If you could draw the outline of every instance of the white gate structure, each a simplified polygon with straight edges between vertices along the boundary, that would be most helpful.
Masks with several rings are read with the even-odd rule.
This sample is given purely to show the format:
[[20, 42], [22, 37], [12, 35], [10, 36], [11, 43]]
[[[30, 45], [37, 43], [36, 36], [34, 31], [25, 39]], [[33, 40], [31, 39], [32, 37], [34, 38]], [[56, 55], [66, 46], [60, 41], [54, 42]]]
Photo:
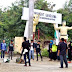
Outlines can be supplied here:
[[[56, 27], [58, 27], [58, 24], [62, 24], [62, 14], [59, 13], [46, 11], [42, 10], [34, 9], [34, 14], [40, 14], [39, 22], [47, 23], [51, 23], [56, 24]], [[24, 20], [28, 21], [26, 23], [26, 25], [24, 33], [24, 37], [27, 37], [28, 39], [28, 33], [29, 19], [29, 8], [24, 7], [23, 10], [21, 19]], [[56, 30], [56, 34], [57, 38], [56, 41], [56, 45], [58, 45], [59, 41], [59, 32], [60, 31]]]

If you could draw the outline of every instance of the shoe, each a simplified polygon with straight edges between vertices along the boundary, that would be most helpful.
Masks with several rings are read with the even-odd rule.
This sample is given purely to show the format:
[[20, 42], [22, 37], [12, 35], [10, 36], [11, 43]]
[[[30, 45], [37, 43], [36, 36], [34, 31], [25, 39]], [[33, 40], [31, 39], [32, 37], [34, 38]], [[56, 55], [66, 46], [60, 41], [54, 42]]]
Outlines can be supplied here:
[[29, 66], [31, 66], [30, 64]]
[[23, 65], [26, 66], [28, 65]]
[[52, 61], [52, 59], [48, 60], [51, 61]]
[[38, 61], [37, 59], [36, 61]]
[[60, 67], [58, 68], [62, 68], [64, 67]]
[[40, 60], [43, 61], [43, 59]]
[[67, 67], [69, 66], [65, 67], [65, 68], [69, 68]]
[[68, 63], [71, 63], [71, 61], [68, 61]]
[[68, 68], [68, 64], [67, 66], [64, 68]]

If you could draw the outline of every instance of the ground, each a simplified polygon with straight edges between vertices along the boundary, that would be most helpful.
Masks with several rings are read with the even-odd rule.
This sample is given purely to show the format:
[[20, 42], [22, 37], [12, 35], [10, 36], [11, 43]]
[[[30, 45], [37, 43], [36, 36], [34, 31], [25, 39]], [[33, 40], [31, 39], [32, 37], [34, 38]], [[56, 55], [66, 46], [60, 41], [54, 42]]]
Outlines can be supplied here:
[[[72, 72], [72, 63], [69, 64], [69, 68], [64, 68], [62, 69], [58, 68], [60, 67], [60, 62], [56, 61], [49, 61], [49, 59], [44, 57], [42, 62], [39, 57], [39, 61], [37, 63], [36, 58], [35, 58], [34, 62], [32, 59], [31, 62], [31, 67], [27, 66], [28, 67], [24, 67], [24, 64], [18, 64], [14, 62], [16, 62], [16, 58], [18, 57], [13, 57], [13, 60], [10, 61], [10, 63], [3, 63], [3, 61], [4, 60], [0, 59], [1, 66], [0, 64], [0, 72]], [[65, 65], [63, 66], [65, 67]], [[7, 57], [6, 56], [6, 58], [7, 58]]]

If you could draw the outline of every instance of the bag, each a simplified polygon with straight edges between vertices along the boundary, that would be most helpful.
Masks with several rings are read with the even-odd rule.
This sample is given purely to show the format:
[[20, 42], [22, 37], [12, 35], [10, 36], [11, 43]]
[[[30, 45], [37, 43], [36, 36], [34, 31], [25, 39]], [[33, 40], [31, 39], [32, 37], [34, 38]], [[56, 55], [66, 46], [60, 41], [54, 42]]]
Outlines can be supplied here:
[[5, 63], [9, 63], [10, 61], [10, 59], [4, 59], [3, 62]]
[[27, 53], [29, 51], [26, 49], [25, 48], [23, 54]]

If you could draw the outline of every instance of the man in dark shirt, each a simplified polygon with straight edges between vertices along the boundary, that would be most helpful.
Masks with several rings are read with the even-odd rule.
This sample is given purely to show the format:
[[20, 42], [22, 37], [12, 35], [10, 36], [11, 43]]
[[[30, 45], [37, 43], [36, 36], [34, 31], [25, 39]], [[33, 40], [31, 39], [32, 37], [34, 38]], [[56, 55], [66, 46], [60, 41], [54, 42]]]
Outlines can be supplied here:
[[29, 42], [26, 41], [26, 37], [24, 37], [24, 42], [22, 44], [23, 50], [27, 49], [29, 51], [24, 54], [25, 65], [23, 66], [27, 66], [26, 57], [27, 56], [29, 62], [29, 66], [31, 66], [30, 62], [29, 53], [30, 48], [29, 50], [30, 45]]
[[12, 39], [10, 43], [9, 44], [8, 49], [9, 55], [9, 60], [11, 55], [11, 61], [12, 59], [14, 48], [14, 44]]
[[[58, 54], [58, 49], [61, 43], [61, 39], [58, 45], [57, 52]], [[57, 59], [60, 60], [60, 58], [57, 54]]]
[[69, 62], [67, 63], [71, 63], [71, 47], [72, 49], [71, 44], [71, 40], [68, 45], [68, 56]]
[[60, 54], [60, 62], [61, 60], [60, 64], [61, 62], [61, 67], [59, 68], [63, 68], [63, 59], [64, 61], [67, 69], [68, 67], [67, 58], [66, 57], [67, 49], [67, 45], [68, 44], [64, 43], [64, 38], [61, 38], [61, 42], [58, 48], [58, 57]]
[[40, 41], [38, 41], [36, 45], [36, 49], [37, 59], [38, 62], [38, 52], [40, 54], [41, 60], [42, 62], [42, 58], [40, 46]]

